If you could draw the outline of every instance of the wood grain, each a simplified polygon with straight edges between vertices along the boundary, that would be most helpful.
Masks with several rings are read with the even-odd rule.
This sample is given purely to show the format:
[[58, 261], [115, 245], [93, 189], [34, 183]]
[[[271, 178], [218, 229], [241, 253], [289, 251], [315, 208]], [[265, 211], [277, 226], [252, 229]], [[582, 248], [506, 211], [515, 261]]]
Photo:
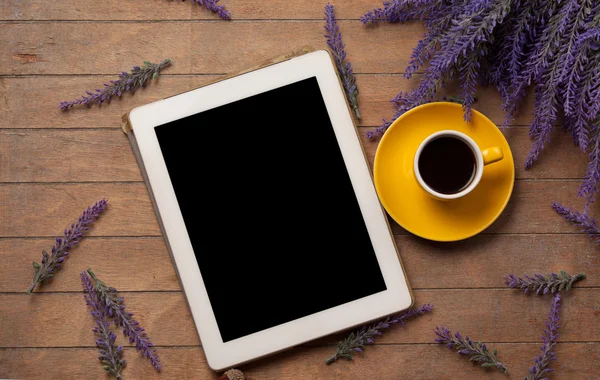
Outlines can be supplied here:
[[[121, 115], [134, 107], [194, 88], [225, 73], [235, 71], [305, 44], [324, 49], [322, 12], [325, 2], [289, 0], [220, 0], [231, 12], [235, 21], [224, 22], [195, 3], [163, 0], [128, 1], [62, 0], [50, 3], [42, 0], [4, 0], [0, 6], [0, 378], [46, 379], [50, 378], [107, 379], [99, 365], [91, 331], [92, 323], [80, 291], [78, 272], [89, 266], [124, 293], [127, 303], [159, 346], [165, 369], [159, 376], [130, 346], [125, 349], [128, 365], [123, 377], [131, 379], [216, 379], [208, 367], [146, 191], [127, 140], [118, 129]], [[483, 234], [459, 243], [439, 244], [414, 237], [392, 222], [393, 231], [418, 303], [432, 302], [435, 312], [388, 332], [354, 361], [324, 365], [341, 333], [241, 367], [252, 380], [271, 379], [522, 379], [537, 354], [551, 298], [527, 296], [504, 287], [502, 275], [553, 271], [586, 272], [589, 277], [564, 297], [560, 335], [552, 379], [597, 379], [596, 363], [600, 361], [600, 336], [597, 327], [600, 316], [600, 258], [597, 245], [550, 210], [552, 200], [582, 208], [575, 192], [586, 169], [587, 157], [558, 129], [536, 167], [526, 172], [521, 167], [530, 145], [526, 127], [531, 121], [533, 98], [527, 98], [511, 127], [504, 131], [515, 156], [517, 180], [512, 199], [501, 218]], [[381, 5], [381, 0], [346, 0], [333, 3], [360, 89], [361, 137], [371, 164], [378, 141], [366, 141], [364, 133], [394, 113], [389, 99], [418, 85], [420, 74], [408, 81], [402, 77], [413, 47], [425, 31], [421, 23], [365, 27], [357, 20], [364, 12]], [[32, 278], [31, 261], [40, 260], [40, 250], [51, 248], [53, 237], [74, 220], [85, 207], [106, 196], [111, 204], [70, 258], [60, 274], [31, 297], [23, 294]], [[59, 111], [58, 102], [78, 98], [84, 91], [100, 87], [119, 72], [145, 60], [157, 61], [170, 56], [175, 63], [146, 88], [106, 106]], [[442, 324], [494, 344], [511, 373], [486, 372], [439, 345], [431, 344], [434, 326]], [[504, 120], [500, 97], [493, 88], [479, 89], [476, 107], [498, 125]], [[455, 83], [439, 94], [459, 95]], [[289, 231], [290, 244], [300, 237], [297, 231]], [[232, 217], [233, 230], [244, 227]]]
[[600, 264], [597, 243], [591, 241], [586, 235], [545, 234], [541, 235], [480, 235], [464, 241], [449, 243], [432, 242], [410, 235], [396, 237], [398, 248], [412, 286], [416, 288], [483, 288], [504, 286], [503, 276], [511, 273], [517, 275], [540, 273], [564, 270], [572, 274], [585, 272], [589, 277], [585, 280], [575, 286], [600, 286], [600, 278], [596, 279]]
[[[317, 49], [326, 48], [322, 21], [287, 21], [225, 22], [200, 21], [194, 22], [142, 23], [101, 22], [71, 23], [16, 23], [0, 24], [0, 74], [101, 74], [118, 73], [145, 60], [156, 61], [172, 57], [174, 64], [167, 72], [181, 74], [201, 73], [208, 74], [221, 74], [235, 71], [308, 44]], [[383, 25], [373, 28], [366, 28], [358, 21], [339, 21], [348, 48], [348, 56], [356, 73], [403, 73], [410, 57], [411, 49], [424, 34], [424, 26], [419, 23], [403, 25]], [[29, 59], [22, 59], [25, 53]]]
[[[416, 305], [430, 303], [434, 305], [434, 311], [411, 322], [404, 327], [390, 330], [377, 341], [382, 344], [411, 343], [430, 343], [434, 337], [433, 331], [436, 325], [445, 325], [452, 330], [460, 330], [474, 339], [490, 342], [538, 342], [550, 307], [551, 297], [528, 295], [514, 289], [453, 289], [441, 290], [415, 290]], [[93, 322], [87, 310], [82, 293], [41, 293], [32, 295], [23, 294], [0, 294], [0, 317], [3, 322], [0, 326], [0, 347], [45, 347], [94, 346], [87, 326], [91, 329]], [[196, 345], [200, 342], [183, 294], [179, 292], [122, 292], [128, 309], [133, 312], [152, 338], [153, 344], [165, 346]], [[600, 308], [595, 301], [600, 297], [600, 289], [578, 288], [564, 295], [562, 303], [560, 338], [562, 342], [599, 341], [600, 332], [596, 327], [600, 318]], [[319, 340], [319, 344], [329, 344], [337, 342], [345, 334], [339, 334]]]
[[[600, 287], [600, 258], [597, 253], [597, 245], [585, 235], [548, 234], [544, 235], [481, 235], [465, 241], [447, 244], [431, 242], [410, 235], [396, 236], [396, 240], [404, 266], [413, 287], [417, 289], [488, 288], [501, 288], [505, 287], [503, 276], [510, 273], [518, 275], [564, 270], [572, 274], [584, 272], [588, 275], [587, 280], [577, 283], [576, 287]], [[169, 291], [181, 289], [162, 238], [116, 238], [91, 237], [83, 239], [75, 249], [57, 278], [37, 288], [37, 292], [79, 292], [81, 288], [78, 273], [91, 266], [96, 272], [101, 273], [104, 280], [122, 291]], [[53, 244], [53, 239], [9, 239], [0, 239], [0, 289], [5, 292], [24, 292], [30, 283], [33, 273], [31, 262], [40, 260], [42, 248], [48, 250]]]
[[[105, 130], [42, 130], [38, 129], [16, 130], [0, 130], [0, 182], [92, 182], [143, 181], [127, 138], [119, 129]], [[572, 146], [570, 139], [563, 137], [563, 130], [557, 130], [537, 164], [531, 170], [524, 170], [522, 165], [531, 146], [527, 128], [511, 128], [504, 131], [515, 157], [516, 177], [522, 179], [582, 178], [586, 172], [587, 164], [584, 153]], [[369, 161], [372, 167], [378, 141], [365, 138], [367, 129], [361, 128], [360, 135]]]
[[[141, 183], [118, 183], [8, 184], [0, 185], [0, 199], [5, 199], [0, 205], [0, 237], [36, 236], [54, 236], [73, 221], [87, 206], [104, 197], [109, 199], [110, 207], [90, 231], [91, 236], [160, 236], [159, 227], [145, 185]], [[512, 198], [504, 212], [495, 223], [485, 231], [489, 233], [576, 233], [578, 229], [567, 225], [550, 207], [553, 201], [559, 201], [571, 206], [581, 206], [581, 201], [577, 204], [577, 190], [580, 182], [576, 180], [543, 180], [537, 181], [521, 180], [516, 182]], [[395, 234], [405, 234], [399, 225], [393, 224], [392, 228]], [[233, 218], [232, 223], [235, 230], [237, 221]]]
[[108, 198], [109, 207], [94, 224], [89, 231], [90, 235], [109, 236], [133, 236], [160, 235], [159, 226], [144, 183], [118, 183], [116, 184], [60, 184], [42, 185], [38, 184], [0, 185], [0, 199], [4, 200], [0, 205], [0, 236], [55, 236], [76, 220], [83, 210], [98, 200]]
[[[196, 20], [201, 19], [218, 20], [217, 16], [204, 8], [189, 2], [162, 0], [151, 0], [127, 3], [127, 11], [123, 13], [123, 4], [118, 2], [108, 2], [89, 0], [66, 0], [53, 3], [52, 7], [42, 0], [5, 0], [0, 10], [0, 20], [129, 20], [133, 21], [144, 20]], [[233, 20], [288, 19], [322, 19], [324, 2], [319, 0], [300, 1], [278, 0], [262, 0], [258, 3], [253, 0], [222, 0], [218, 5], [224, 5], [232, 14]], [[373, 0], [346, 0], [335, 3], [336, 17], [340, 19], [357, 19], [366, 12], [381, 5], [381, 1]]]
[[[166, 74], [151, 82], [146, 88], [138, 90], [134, 95], [126, 94], [119, 100], [113, 100], [110, 105], [96, 106], [89, 109], [84, 106], [72, 109], [66, 112], [59, 110], [58, 105], [60, 101], [77, 99], [87, 90], [92, 90], [113, 79], [115, 76], [78, 76], [74, 77], [52, 76], [0, 77], [0, 109], [0, 128], [108, 128], [120, 126], [121, 116], [132, 108], [195, 88], [219, 77], [212, 75], [170, 75]], [[401, 91], [408, 91], [416, 87], [422, 77], [418, 73], [409, 81], [401, 75], [393, 74], [388, 75], [358, 74], [357, 81], [362, 119], [358, 121], [360, 126], [379, 126], [383, 118], [393, 117], [393, 105], [388, 101]], [[498, 92], [492, 88], [481, 88], [477, 94], [481, 99], [474, 106], [499, 126], [503, 123], [505, 116], [502, 109]], [[530, 125], [533, 107], [532, 97], [528, 97], [521, 106], [513, 125]], [[447, 89], [440, 91], [439, 98], [445, 94], [455, 94], [460, 93], [450, 85]], [[559, 136], [566, 143], [571, 142], [567, 137]]]
[[[380, 345], [367, 348], [363, 354], [358, 354], [353, 362], [341, 361], [328, 366], [322, 362], [333, 353], [335, 347], [299, 347], [241, 367], [250, 380], [271, 379], [283, 380], [304, 379], [326, 380], [333, 379], [356, 380], [373, 379], [382, 380], [415, 379], [445, 380], [452, 379], [523, 379], [539, 350], [539, 344], [522, 344], [500, 343], [493, 346], [498, 348], [500, 360], [510, 368], [507, 376], [496, 370], [485, 371], [442, 346], [433, 344], [405, 345]], [[61, 378], [68, 367], [69, 378], [106, 379], [97, 360], [97, 352], [92, 348], [57, 348], [53, 349], [0, 349], [0, 376], [11, 378], [36, 379]], [[162, 360], [165, 364], [162, 373], [158, 374], [131, 348], [126, 348], [123, 354], [128, 363], [122, 377], [133, 379], [216, 379], [217, 375], [208, 368], [201, 347], [159, 347]], [[570, 379], [595, 379], [597, 372], [596, 364], [600, 359], [600, 343], [559, 343], [556, 348], [557, 360], [550, 365], [555, 371], [551, 374], [553, 380]], [[40, 364], [53, 363], [45, 366], [43, 372], [39, 370]]]
[[[81, 240], [79, 244], [72, 249], [71, 254], [61, 271], [59, 280], [52, 279], [35, 289], [39, 292], [48, 292], [81, 291], [79, 273], [89, 267], [102, 276], [103, 280], [122, 291], [177, 291], [181, 289], [179, 282], [163, 239], [159, 237], [147, 238], [95, 238], [89, 237]], [[51, 237], [41, 239], [0, 239], [0, 289], [5, 292], [23, 292], [31, 282], [34, 271], [31, 265], [32, 261], [41, 261], [41, 250], [50, 250], [55, 241]]]

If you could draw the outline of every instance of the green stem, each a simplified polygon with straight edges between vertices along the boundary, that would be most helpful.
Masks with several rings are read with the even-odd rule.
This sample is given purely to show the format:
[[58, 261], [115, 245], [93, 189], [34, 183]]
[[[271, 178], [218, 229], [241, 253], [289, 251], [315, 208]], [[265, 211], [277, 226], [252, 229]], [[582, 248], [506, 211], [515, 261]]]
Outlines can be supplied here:
[[27, 294], [31, 295], [33, 292], [33, 291], [37, 285], [40, 281], [40, 274], [42, 271], [43, 267], [39, 269], [35, 276], [33, 281], [31, 285], [27, 291]]
[[326, 364], [329, 365], [336, 361], [338, 361], [336, 360], [340, 357], [338, 357], [337, 353], [336, 353], [325, 361]]
[[37, 283], [35, 280], [27, 291], [27, 294], [31, 295], [33, 291], [37, 284]]

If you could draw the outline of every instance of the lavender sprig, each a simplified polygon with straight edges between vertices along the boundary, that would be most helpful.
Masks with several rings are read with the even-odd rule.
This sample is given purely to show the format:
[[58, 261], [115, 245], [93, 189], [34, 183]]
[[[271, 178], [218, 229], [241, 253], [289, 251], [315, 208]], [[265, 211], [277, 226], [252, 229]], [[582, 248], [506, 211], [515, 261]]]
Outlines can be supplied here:
[[358, 90], [352, 68], [350, 62], [346, 62], [346, 57], [345, 46], [342, 41], [342, 36], [336, 21], [334, 11], [334, 6], [329, 3], [325, 6], [325, 36], [343, 84], [346, 94], [348, 100], [358, 119], [360, 119], [360, 113], [358, 107]]
[[450, 330], [443, 326], [440, 328], [436, 326], [435, 334], [439, 337], [435, 339], [435, 343], [446, 344], [449, 349], [457, 349], [457, 353], [461, 355], [466, 355], [470, 357], [469, 360], [474, 363], [480, 364], [484, 368], [490, 368], [495, 367], [507, 374], [508, 368], [498, 360], [497, 351], [495, 348], [492, 353], [488, 349], [485, 343], [478, 342], [474, 342], [467, 336], [463, 338], [459, 332], [456, 332], [453, 336]]
[[51, 256], [43, 249], [41, 263], [33, 262], [33, 266], [36, 270], [33, 281], [26, 294], [31, 294], [37, 285], [39, 283], [53, 277], [56, 272], [62, 267], [64, 261], [70, 253], [68, 250], [79, 242], [79, 238], [89, 229], [88, 225], [90, 225], [107, 206], [107, 200], [103, 199], [95, 203], [92, 207], [88, 207], [79, 218], [77, 223], [73, 223], [70, 229], [65, 229], [64, 233], [62, 237], [56, 237], [55, 243], [51, 251]]
[[371, 23], [375, 24], [381, 21], [385, 21], [391, 23], [403, 22], [411, 20], [422, 20], [434, 9], [440, 6], [439, 2], [432, 0], [392, 0], [383, 2], [383, 8], [375, 8], [359, 18], [364, 25]]
[[[593, 203], [595, 196], [598, 192], [598, 184], [600, 181], [600, 121], [591, 126], [592, 136], [588, 138], [589, 140], [586, 144], [590, 147], [589, 157], [590, 161], [588, 165], [588, 169], [585, 177], [578, 191], [578, 197], [587, 198], [586, 206]], [[578, 142], [581, 147], [583, 142]], [[578, 114], [578, 119], [582, 117], [582, 116]]]
[[143, 66], [134, 66], [130, 73], [122, 72], [117, 80], [111, 80], [110, 83], [106, 83], [102, 89], [96, 89], [95, 92], [86, 91], [86, 95], [79, 99], [72, 101], [64, 101], [60, 103], [61, 110], [67, 110], [73, 106], [82, 104], [90, 107], [94, 104], [100, 105], [104, 102], [110, 103], [111, 98], [115, 96], [121, 97], [124, 92], [129, 91], [133, 94], [137, 88], [144, 87], [152, 79], [156, 79], [163, 68], [170, 64], [171, 60], [167, 59], [157, 64], [145, 61]]
[[391, 23], [400, 22], [399, 16], [401, 16], [403, 11], [405, 11], [407, 6], [407, 2], [402, 0], [394, 0], [390, 1], [385, 1], [382, 8], [376, 8], [368, 12], [359, 18], [364, 25], [371, 23], [375, 24], [381, 21], [385, 21]]
[[381, 330], [389, 328], [394, 325], [399, 324], [404, 325], [404, 321], [411, 319], [429, 312], [433, 309], [433, 305], [428, 304], [424, 304], [421, 308], [417, 309], [411, 308], [399, 314], [388, 317], [372, 325], [365, 325], [355, 332], [350, 333], [346, 338], [338, 343], [336, 353], [325, 361], [326, 364], [330, 364], [341, 358], [348, 360], [353, 360], [353, 353], [362, 352], [365, 346], [374, 342], [374, 338], [383, 334]]
[[[223, 6], [218, 5], [219, 0], [189, 0], [196, 3], [206, 8], [212, 12], [217, 13], [220, 18], [226, 20], [230, 20], [231, 16], [230, 12]], [[181, 0], [184, 1], [186, 0]]]
[[109, 317], [113, 319], [116, 326], [122, 327], [124, 335], [129, 338], [130, 343], [135, 343], [137, 349], [141, 354], [149, 359], [156, 370], [160, 371], [162, 367], [157, 353], [145, 330], [140, 326], [139, 322], [132, 318], [133, 314], [129, 312], [125, 309], [123, 297], [118, 296], [117, 289], [109, 286], [95, 275], [91, 269], [88, 269], [87, 272], [95, 282], [95, 286], [101, 300], [105, 303], [108, 310]]
[[585, 212], [581, 214], [576, 210], [570, 209], [572, 208], [565, 207], [558, 203], [554, 202], [551, 207], [567, 221], [577, 226], [582, 227], [582, 231], [586, 233], [596, 242], [600, 242], [600, 229], [596, 221], [592, 218]]
[[99, 350], [100, 356], [98, 357], [103, 365], [103, 369], [114, 376], [117, 380], [121, 379], [121, 371], [126, 365], [126, 361], [122, 358], [122, 346], [115, 347], [116, 335], [110, 329], [110, 323], [109, 314], [105, 304], [100, 297], [98, 293], [91, 283], [90, 279], [85, 271], [80, 273], [82, 285], [84, 292], [84, 296], [87, 306], [91, 308], [90, 313], [94, 318], [96, 325], [92, 331], [100, 337], [95, 342]]
[[505, 284], [511, 288], [518, 289], [522, 289], [526, 294], [533, 290], [538, 295], [546, 294], [549, 292], [553, 294], [558, 292], [570, 290], [573, 284], [578, 281], [586, 278], [585, 274], [582, 273], [572, 276], [561, 270], [558, 274], [552, 273], [546, 275], [536, 274], [531, 277], [525, 274], [523, 278], [516, 277], [512, 274], [505, 276]]
[[558, 292], [553, 299], [551, 309], [548, 315], [548, 320], [546, 323], [546, 329], [543, 330], [543, 344], [540, 348], [542, 352], [536, 357], [534, 366], [530, 368], [529, 373], [524, 379], [527, 380], [537, 380], [546, 379], [545, 375], [550, 372], [552, 372], [552, 369], [548, 367], [550, 361], [555, 360], [556, 356], [553, 350], [556, 345], [558, 336], [560, 304], [561, 295]]

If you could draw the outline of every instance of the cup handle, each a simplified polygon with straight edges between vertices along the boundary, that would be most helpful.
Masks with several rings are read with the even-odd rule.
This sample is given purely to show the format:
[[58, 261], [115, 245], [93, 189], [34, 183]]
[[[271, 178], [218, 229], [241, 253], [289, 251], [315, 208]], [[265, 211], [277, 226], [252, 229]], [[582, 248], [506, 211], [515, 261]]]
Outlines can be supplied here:
[[502, 149], [499, 147], [491, 147], [482, 151], [483, 158], [484, 162], [484, 165], [486, 165], [494, 163], [503, 159], [504, 155]]

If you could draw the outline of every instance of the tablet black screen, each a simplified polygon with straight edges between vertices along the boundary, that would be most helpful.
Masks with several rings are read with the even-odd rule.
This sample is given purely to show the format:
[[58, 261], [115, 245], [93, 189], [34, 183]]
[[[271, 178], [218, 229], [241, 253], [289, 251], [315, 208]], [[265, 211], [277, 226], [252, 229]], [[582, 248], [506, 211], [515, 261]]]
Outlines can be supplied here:
[[313, 77], [159, 126], [155, 130], [218, 325], [222, 339], [226, 342], [324, 310], [383, 291], [386, 287], [347, 172], [317, 80]]

